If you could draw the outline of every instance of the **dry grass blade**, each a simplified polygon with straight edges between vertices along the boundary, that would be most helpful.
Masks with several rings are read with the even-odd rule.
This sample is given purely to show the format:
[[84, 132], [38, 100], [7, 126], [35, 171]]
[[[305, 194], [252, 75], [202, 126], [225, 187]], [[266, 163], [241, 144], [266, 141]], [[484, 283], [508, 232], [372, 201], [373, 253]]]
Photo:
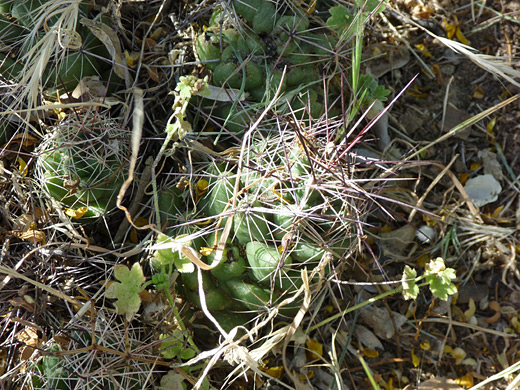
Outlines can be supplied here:
[[479, 53], [477, 53], [475, 48], [466, 45], [456, 41], [439, 36], [413, 21], [406, 15], [399, 13], [401, 17], [411, 24], [420, 29], [429, 35], [438, 40], [444, 45], [457, 53], [461, 54], [483, 69], [498, 77], [506, 80], [515, 86], [520, 87], [520, 76], [520, 72], [512, 67], [509, 59], [501, 57], [497, 57]]
[[[12, 108], [15, 110], [23, 106], [25, 102], [29, 111], [33, 111], [38, 106], [40, 90], [45, 70], [52, 59], [65, 48], [61, 45], [67, 44], [68, 39], [61, 39], [71, 32], [75, 32], [80, 10], [81, 1], [77, 0], [50, 0], [32, 12], [36, 14], [29, 16], [35, 20], [34, 27], [25, 43], [30, 48], [22, 59], [26, 65], [21, 73], [13, 94], [16, 100], [15, 106]], [[48, 27], [43, 37], [39, 37], [39, 29], [44, 25]], [[48, 25], [47, 21], [57, 16], [57, 19], [54, 25]], [[60, 55], [64, 55], [63, 51]]]
[[[479, 113], [475, 115], [451, 129], [445, 134], [421, 148], [407, 157], [406, 160], [410, 160], [420, 155], [427, 150], [433, 146], [445, 141], [455, 135], [459, 133], [463, 130], [476, 123], [488, 116], [514, 102], [520, 98], [520, 94], [517, 94], [499, 103], [494, 106]], [[397, 170], [405, 164], [403, 163], [398, 163], [393, 167], [392, 171]], [[390, 175], [390, 173], [384, 173], [381, 177], [386, 177]]]
[[55, 289], [37, 281], [33, 280], [18, 272], [6, 266], [0, 265], [0, 273], [11, 276], [11, 277], [20, 279], [25, 281], [51, 294], [72, 304], [77, 305], [80, 307], [83, 305], [80, 301], [78, 301], [63, 293]]

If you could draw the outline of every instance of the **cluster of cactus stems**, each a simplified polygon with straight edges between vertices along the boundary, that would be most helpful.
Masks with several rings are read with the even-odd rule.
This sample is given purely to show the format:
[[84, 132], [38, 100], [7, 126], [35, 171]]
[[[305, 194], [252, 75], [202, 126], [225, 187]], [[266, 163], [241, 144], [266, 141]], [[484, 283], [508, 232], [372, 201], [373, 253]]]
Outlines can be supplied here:
[[[247, 92], [250, 100], [256, 102], [269, 101], [281, 85], [280, 90], [293, 110], [306, 109], [308, 115], [317, 118], [324, 113], [325, 105], [323, 86], [319, 81], [323, 78], [321, 66], [323, 58], [330, 57], [337, 43], [337, 38], [332, 30], [325, 28], [310, 28], [309, 16], [302, 10], [287, 10], [281, 16], [273, 2], [262, 0], [234, 0], [234, 11], [241, 17], [246, 24], [243, 28], [237, 28], [238, 23], [224, 23], [230, 13], [217, 10], [212, 15], [208, 28], [196, 39], [195, 50], [200, 60], [212, 73], [213, 85], [230, 87]], [[228, 119], [228, 129], [235, 132], [242, 130], [248, 114], [229, 104], [217, 107], [215, 113]], [[339, 92], [336, 88], [327, 92], [337, 96]]]
[[107, 214], [115, 205], [117, 195], [124, 180], [124, 168], [128, 151], [129, 137], [121, 127], [116, 120], [110, 119], [107, 115], [88, 108], [86, 111], [78, 111], [71, 114], [51, 129], [37, 149], [37, 168], [39, 179], [44, 191], [52, 198], [62, 204], [68, 214], [74, 218], [96, 218]]
[[[102, 310], [97, 312], [94, 321], [87, 317], [87, 322], [82, 320], [67, 329], [67, 342], [48, 342], [45, 348], [47, 352], [36, 362], [30, 368], [32, 387], [28, 385], [23, 388], [68, 390], [72, 389], [105, 390], [127, 389], [132, 390], [142, 390], [152, 366], [147, 361], [143, 346], [143, 335], [132, 329], [124, 329], [115, 322], [115, 317]], [[129, 352], [137, 359], [127, 358]], [[90, 334], [89, 330], [95, 330], [95, 334]], [[146, 346], [151, 350], [151, 346]]]
[[[352, 184], [348, 165], [337, 153], [332, 138], [313, 134], [299, 134], [300, 130], [266, 135], [258, 132], [244, 136], [241, 156], [231, 154], [194, 169], [190, 182], [180, 182], [161, 191], [157, 200], [164, 232], [157, 238], [152, 265], [158, 271], [171, 266], [181, 273], [175, 285], [179, 293], [196, 307], [209, 309], [225, 330], [246, 323], [248, 318], [275, 306], [280, 314], [291, 316], [300, 308], [301, 301], [295, 300], [283, 307], [278, 304], [297, 293], [302, 284], [301, 272], [312, 274], [310, 282], [314, 283], [330, 271], [335, 259], [343, 258], [355, 246], [356, 224], [363, 212], [356, 198], [359, 191]], [[199, 60], [210, 70], [212, 83], [217, 86], [228, 87], [247, 92], [250, 100], [244, 107], [270, 101], [276, 90], [281, 92], [292, 109], [302, 108], [310, 119], [323, 115], [327, 99], [324, 95], [319, 59], [331, 54], [338, 41], [338, 32], [333, 29], [312, 27], [308, 15], [300, 9], [285, 9], [280, 13], [274, 3], [266, 0], [234, 0], [233, 9], [242, 20], [243, 27], [226, 19], [230, 9], [214, 11], [208, 27], [196, 40], [194, 47]], [[238, 133], [247, 130], [246, 111], [233, 111], [236, 104], [225, 104], [216, 110], [230, 121], [225, 126]], [[206, 264], [199, 279], [194, 257]], [[331, 86], [327, 93], [341, 93]]]
[[[0, 0], [0, 8], [3, 12], [0, 16], [0, 38], [10, 51], [0, 53], [0, 68], [3, 76], [14, 81], [27, 81], [27, 77], [33, 77], [24, 68], [31, 68], [36, 72], [35, 77], [47, 88], [51, 89], [58, 88], [73, 89], [83, 77], [104, 75], [112, 65], [109, 60], [102, 60], [110, 58], [109, 53], [101, 42], [90, 30], [79, 23], [80, 19], [88, 15], [88, 1], [64, 3], [53, 0]], [[60, 50], [55, 51], [56, 42]], [[50, 48], [46, 47], [48, 43], [52, 44]]]
[[[330, 271], [331, 260], [343, 257], [354, 246], [356, 231], [352, 216], [360, 211], [352, 209], [352, 194], [346, 179], [349, 175], [341, 161], [332, 164], [327, 159], [326, 146], [317, 138], [308, 136], [303, 145], [295, 135], [286, 134], [252, 139], [241, 167], [237, 156], [222, 161], [216, 160], [197, 170], [193, 183], [174, 186], [160, 192], [160, 208], [168, 227], [157, 241], [162, 244], [172, 244], [155, 251], [153, 262], [155, 269], [171, 263], [181, 273], [176, 285], [181, 295], [197, 307], [201, 307], [201, 296], [197, 272], [190, 259], [177, 249], [181, 245], [191, 248], [206, 264], [216, 266], [203, 272], [203, 287], [205, 303], [225, 329], [244, 324], [248, 317], [276, 305], [299, 289], [302, 283], [301, 270], [310, 272], [319, 267], [323, 272]], [[301, 302], [296, 300], [293, 304], [279, 308], [282, 315], [292, 315], [299, 309]], [[231, 226], [220, 260], [216, 259], [218, 248], [228, 222]], [[315, 282], [320, 278], [317, 274], [310, 282]]]

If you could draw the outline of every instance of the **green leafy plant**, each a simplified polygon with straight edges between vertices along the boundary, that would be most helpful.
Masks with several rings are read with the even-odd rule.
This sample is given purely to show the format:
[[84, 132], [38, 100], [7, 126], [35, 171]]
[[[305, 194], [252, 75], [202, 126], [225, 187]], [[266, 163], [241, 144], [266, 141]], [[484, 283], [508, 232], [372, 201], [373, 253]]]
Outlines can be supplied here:
[[[319, 117], [324, 111], [322, 85], [318, 82], [321, 78], [320, 64], [316, 60], [329, 55], [337, 41], [332, 31], [325, 28], [317, 29], [309, 29], [309, 17], [302, 11], [293, 10], [282, 15], [277, 10], [272, 2], [264, 0], [237, 0], [232, 3], [236, 12], [250, 28], [241, 28], [227, 27], [221, 31], [220, 22], [224, 15], [220, 10], [216, 10], [210, 20], [210, 25], [196, 40], [194, 48], [199, 58], [212, 72], [213, 85], [231, 87], [247, 93], [251, 100], [258, 102], [270, 101], [281, 82], [281, 93], [284, 93], [294, 110], [304, 111], [303, 107], [307, 107], [307, 100], [311, 99], [308, 115]], [[236, 102], [232, 104], [221, 104], [215, 108], [214, 113], [226, 119], [226, 125], [230, 131], [241, 132], [249, 117]], [[308, 97], [304, 92], [302, 86], [311, 91]], [[288, 71], [282, 80], [284, 66]]]
[[186, 345], [186, 340], [183, 338], [180, 339], [175, 336], [172, 336], [168, 334], [161, 334], [159, 337], [160, 340], [163, 340], [160, 345], [161, 354], [166, 358], [169, 359], [179, 358], [183, 360], [187, 360], [193, 358], [196, 354], [199, 351]]
[[439, 257], [426, 264], [425, 271], [425, 278], [433, 295], [443, 300], [447, 300], [449, 295], [453, 295], [457, 292], [457, 288], [451, 281], [456, 278], [456, 273], [454, 269], [446, 267], [443, 259]]
[[61, 359], [53, 355], [53, 353], [60, 351], [59, 345], [54, 345], [48, 349], [47, 354], [42, 357], [39, 363], [35, 367], [37, 372], [32, 377], [34, 388], [49, 388], [62, 390], [66, 390], [70, 389], [70, 385], [67, 379], [69, 375], [63, 366], [63, 363]]
[[[209, 93], [207, 79], [199, 79], [193, 76], [181, 76], [175, 90], [171, 92], [176, 96], [172, 108], [173, 112], [169, 118], [166, 127], [166, 137], [152, 165], [152, 184], [155, 208], [155, 213], [157, 224], [161, 227], [161, 215], [159, 198], [155, 172], [156, 168], [166, 152], [172, 141], [182, 140], [192, 128], [190, 123], [186, 119], [188, 105], [192, 97], [197, 95], [204, 96]], [[174, 145], [171, 150], [172, 154], [175, 146]]]
[[406, 265], [403, 274], [402, 285], [403, 295], [405, 299], [416, 299], [419, 293], [419, 285], [416, 284], [424, 278], [433, 295], [438, 298], [443, 300], [447, 300], [449, 296], [454, 294], [458, 291], [456, 287], [451, 281], [456, 278], [456, 273], [454, 269], [446, 267], [444, 261], [440, 256], [427, 264], [425, 268], [425, 272], [423, 276], [417, 278], [417, 271]]
[[344, 42], [350, 40], [353, 36], [354, 40], [352, 55], [351, 78], [351, 84], [352, 90], [351, 99], [353, 103], [353, 107], [350, 111], [347, 120], [348, 124], [358, 112], [361, 107], [366, 108], [371, 105], [374, 101], [378, 101], [378, 112], [383, 109], [382, 102], [386, 101], [387, 96], [390, 92], [387, 88], [378, 85], [376, 81], [369, 75], [361, 75], [361, 68], [364, 30], [363, 25], [369, 15], [382, 12], [384, 10], [386, 1], [372, 0], [368, 1], [360, 0], [355, 0], [356, 10], [353, 14], [343, 5], [334, 6], [330, 10], [331, 16], [326, 23], [331, 29], [335, 30], [340, 37], [340, 41]]
[[143, 285], [145, 279], [142, 269], [139, 263], [134, 263], [131, 269], [123, 265], [116, 265], [114, 268], [114, 275], [118, 282], [112, 282], [107, 288], [105, 294], [106, 297], [112, 299], [116, 299], [115, 306], [118, 314], [124, 315], [129, 322], [138, 311], [141, 304], [141, 300], [139, 293], [144, 290]]
[[163, 333], [159, 335], [159, 340], [165, 340], [160, 343], [161, 354], [168, 359], [172, 359], [177, 357], [181, 359], [191, 359], [196, 353], [200, 352], [190, 335], [188, 334], [176, 307], [170, 291], [174, 258], [169, 261], [162, 258], [159, 265], [155, 264], [157, 273], [153, 275], [151, 280], [145, 283], [145, 278], [141, 267], [139, 263], [134, 263], [131, 269], [123, 265], [116, 265], [114, 269], [114, 275], [117, 281], [111, 282], [106, 289], [105, 296], [110, 299], [116, 299], [114, 305], [118, 314], [124, 315], [127, 321], [131, 320], [139, 310], [141, 305], [141, 298], [140, 294], [150, 285], [154, 285], [158, 292], [164, 292], [172, 308], [178, 328], [173, 334]]
[[[449, 296], [457, 293], [457, 288], [451, 281], [456, 277], [455, 270], [446, 267], [443, 259], [439, 257], [429, 262], [426, 268], [426, 272], [421, 276], [417, 276], [417, 271], [407, 265], [405, 266], [402, 278], [399, 286], [391, 290], [385, 292], [358, 304], [350, 307], [332, 316], [309, 328], [309, 332], [317, 329], [335, 320], [384, 298], [398, 293], [402, 293], [405, 299], [416, 299], [420, 291], [420, 287], [429, 286], [431, 291], [434, 296], [443, 300], [447, 300]], [[426, 282], [417, 284], [425, 278]]]

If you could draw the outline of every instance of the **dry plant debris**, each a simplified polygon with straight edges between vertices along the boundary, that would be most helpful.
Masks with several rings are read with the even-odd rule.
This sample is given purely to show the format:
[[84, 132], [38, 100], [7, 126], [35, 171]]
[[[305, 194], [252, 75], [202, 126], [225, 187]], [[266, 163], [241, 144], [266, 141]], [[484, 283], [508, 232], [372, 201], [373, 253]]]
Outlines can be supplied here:
[[128, 1], [0, 0], [0, 243], [0, 383], [4, 388], [115, 389], [221, 389], [334, 389], [375, 388], [386, 389], [517, 388], [519, 380], [520, 274], [518, 265], [520, 213], [518, 155], [520, 9], [517, 2], [462, 0], [350, 1], [338, 0]]

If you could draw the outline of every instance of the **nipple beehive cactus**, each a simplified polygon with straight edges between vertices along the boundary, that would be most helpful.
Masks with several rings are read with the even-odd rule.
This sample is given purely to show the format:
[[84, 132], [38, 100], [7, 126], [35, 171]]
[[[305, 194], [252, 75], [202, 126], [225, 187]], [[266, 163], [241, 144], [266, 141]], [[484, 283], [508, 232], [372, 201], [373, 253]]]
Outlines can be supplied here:
[[[337, 41], [332, 31], [325, 28], [309, 28], [309, 18], [305, 12], [295, 10], [279, 13], [272, 2], [265, 0], [235, 0], [233, 3], [235, 12], [245, 21], [247, 28], [234, 27], [240, 23], [224, 24], [223, 28], [219, 22], [224, 17], [222, 12], [216, 11], [210, 21], [210, 26], [196, 38], [195, 50], [201, 62], [212, 72], [213, 84], [217, 86], [227, 86], [247, 92], [252, 100], [257, 102], [270, 101], [281, 82], [281, 91], [287, 98], [294, 110], [306, 107], [312, 117], [320, 117], [324, 111], [324, 97], [323, 86], [316, 81], [321, 79], [320, 60], [326, 55], [332, 53]], [[229, 126], [232, 131], [244, 129], [241, 125], [240, 110], [230, 113], [229, 104], [217, 109], [217, 114], [239, 124]], [[281, 78], [285, 67], [285, 77]]]
[[62, 204], [67, 209], [67, 213], [76, 218], [100, 217], [109, 212], [115, 205], [117, 195], [124, 180], [124, 168], [128, 154], [128, 148], [129, 136], [117, 122], [106, 115], [90, 108], [85, 111], [73, 113], [53, 127], [40, 145], [37, 151], [37, 168], [40, 182], [45, 193]]
[[[197, 179], [191, 184], [196, 202], [189, 210], [194, 216], [188, 230], [185, 220], [178, 216], [179, 204], [194, 198], [176, 191], [177, 196], [173, 198], [170, 188], [162, 192], [160, 204], [164, 215], [170, 216], [170, 228], [158, 241], [172, 243], [171, 248], [161, 248], [154, 252], [155, 267], [171, 264], [181, 273], [177, 283], [178, 292], [195, 306], [201, 307], [197, 272], [185, 250], [180, 252], [178, 244], [184, 244], [206, 263], [215, 265], [218, 245], [228, 219], [232, 217], [231, 228], [221, 259], [214, 269], [203, 271], [203, 287], [207, 308], [226, 326], [231, 317], [224, 314], [242, 312], [251, 315], [273, 307], [296, 292], [302, 283], [301, 272], [304, 268], [310, 273], [314, 268], [326, 273], [331, 260], [340, 258], [352, 248], [355, 229], [349, 214], [353, 212], [352, 199], [340, 178], [344, 176], [340, 165], [325, 164], [326, 152], [321, 140], [310, 137], [311, 143], [304, 147], [295, 135], [254, 139], [245, 158], [247, 163], [238, 170], [238, 158], [230, 156], [228, 162], [214, 161], [198, 171]], [[302, 302], [298, 301], [279, 309], [281, 314], [294, 315]], [[232, 324], [240, 320], [245, 323], [244, 317], [237, 315]], [[192, 233], [187, 237], [180, 234], [188, 231]], [[318, 279], [316, 273], [312, 283]]]

